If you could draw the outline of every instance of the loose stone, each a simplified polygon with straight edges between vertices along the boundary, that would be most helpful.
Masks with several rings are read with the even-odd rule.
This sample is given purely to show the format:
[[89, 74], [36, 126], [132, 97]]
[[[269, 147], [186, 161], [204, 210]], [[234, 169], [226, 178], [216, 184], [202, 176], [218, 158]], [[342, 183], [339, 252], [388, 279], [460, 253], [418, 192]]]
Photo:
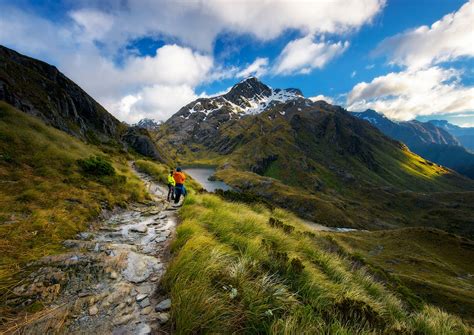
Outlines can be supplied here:
[[158, 304], [155, 309], [157, 311], [163, 311], [167, 310], [171, 308], [171, 299], [165, 299]]
[[95, 305], [89, 308], [89, 315], [93, 316], [98, 314], [98, 307]]
[[139, 294], [136, 296], [136, 300], [139, 302], [143, 300], [148, 297], [148, 294]]
[[165, 324], [170, 318], [170, 317], [169, 313], [158, 313], [157, 318], [158, 322], [161, 324]]

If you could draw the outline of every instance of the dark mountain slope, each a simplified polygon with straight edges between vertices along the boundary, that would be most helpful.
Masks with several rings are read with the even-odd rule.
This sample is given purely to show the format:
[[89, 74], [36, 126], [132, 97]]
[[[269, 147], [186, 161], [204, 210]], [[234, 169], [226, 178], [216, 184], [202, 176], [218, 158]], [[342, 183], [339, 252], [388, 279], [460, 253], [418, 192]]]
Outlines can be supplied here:
[[[189, 109], [200, 101], [194, 102], [183, 108], [162, 126], [156, 135], [156, 139], [160, 146], [164, 146], [181, 163], [216, 164], [220, 166], [217, 176], [243, 191], [254, 193], [286, 208], [291, 208], [307, 218], [331, 225], [378, 228], [411, 225], [410, 216], [418, 210], [412, 203], [405, 209], [391, 208], [393, 199], [404, 190], [428, 192], [474, 190], [474, 183], [452, 171], [432, 163], [412, 153], [402, 144], [387, 137], [368, 123], [353, 116], [341, 108], [322, 102], [314, 102], [297, 95], [284, 101], [276, 101], [260, 109], [258, 113], [235, 114], [224, 105], [189, 113]], [[434, 221], [433, 225], [447, 223], [441, 219]], [[232, 88], [238, 91], [245, 81]], [[466, 214], [465, 220], [474, 219], [473, 215]], [[415, 224], [426, 224], [426, 220], [422, 219]], [[220, 115], [231, 115], [221, 120]], [[439, 204], [440, 208], [444, 208], [446, 204]], [[200, 133], [205, 128], [205, 134]]]
[[20, 54], [0, 45], [0, 99], [29, 114], [41, 118], [45, 123], [87, 142], [98, 144], [108, 144], [131, 147], [137, 152], [164, 162], [164, 156], [154, 144], [146, 131], [128, 127], [113, 116], [76, 84], [60, 72], [57, 68], [46, 63]]
[[352, 114], [359, 118], [367, 121], [376, 127], [386, 135], [404, 143], [414, 152], [429, 160], [455, 170], [469, 177], [474, 178], [474, 154], [465, 149], [460, 143], [456, 137], [451, 134], [445, 129], [438, 127], [434, 124], [429, 122], [424, 123], [415, 120], [402, 122], [395, 122], [372, 110]]
[[44, 122], [79, 138], [94, 141], [106, 142], [117, 140], [126, 127], [118, 120], [109, 113], [77, 85], [65, 76], [55, 67], [41, 61], [27, 57], [0, 45], [0, 98], [26, 113], [40, 117]]

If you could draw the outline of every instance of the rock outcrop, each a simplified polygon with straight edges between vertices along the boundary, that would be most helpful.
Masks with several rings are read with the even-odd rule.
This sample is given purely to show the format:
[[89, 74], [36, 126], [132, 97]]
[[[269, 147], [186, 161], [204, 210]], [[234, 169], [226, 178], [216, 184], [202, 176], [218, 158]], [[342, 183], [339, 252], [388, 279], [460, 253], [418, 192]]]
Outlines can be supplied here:
[[154, 142], [151, 139], [150, 135], [146, 129], [138, 127], [129, 127], [126, 132], [123, 136], [122, 139], [126, 144], [132, 148], [137, 152], [145, 156], [153, 158], [161, 162], [165, 162], [164, 155], [160, 153]]
[[0, 45], [0, 100], [3, 100], [24, 112], [41, 118], [45, 123], [59, 129], [85, 141], [96, 144], [106, 143], [120, 146], [124, 145], [133, 148], [136, 152], [163, 162], [163, 157], [153, 142], [147, 130], [140, 127], [129, 127], [118, 120], [76, 84], [62, 73], [55, 67], [44, 62], [25, 56]]
[[25, 56], [0, 45], [0, 99], [5, 101], [26, 113], [40, 117], [44, 122], [81, 139], [91, 142], [112, 142], [118, 140], [120, 134], [126, 126], [109, 113], [82, 89], [53, 66], [41, 61]]

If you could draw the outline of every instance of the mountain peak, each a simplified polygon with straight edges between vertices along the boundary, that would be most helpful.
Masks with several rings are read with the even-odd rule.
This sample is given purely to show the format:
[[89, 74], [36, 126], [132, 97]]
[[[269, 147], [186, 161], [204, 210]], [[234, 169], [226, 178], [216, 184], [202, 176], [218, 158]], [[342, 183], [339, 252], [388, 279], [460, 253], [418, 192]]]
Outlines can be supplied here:
[[137, 123], [133, 125], [135, 126], [149, 130], [157, 130], [159, 127], [161, 123], [162, 122], [158, 122], [153, 119], [147, 118], [143, 118], [145, 119], [142, 119]]
[[258, 79], [255, 77], [249, 77], [234, 85], [229, 92], [224, 95], [226, 99], [240, 106], [242, 101], [242, 97], [246, 99], [253, 99], [257, 97], [269, 97], [272, 93], [272, 89], [268, 86], [264, 84]]

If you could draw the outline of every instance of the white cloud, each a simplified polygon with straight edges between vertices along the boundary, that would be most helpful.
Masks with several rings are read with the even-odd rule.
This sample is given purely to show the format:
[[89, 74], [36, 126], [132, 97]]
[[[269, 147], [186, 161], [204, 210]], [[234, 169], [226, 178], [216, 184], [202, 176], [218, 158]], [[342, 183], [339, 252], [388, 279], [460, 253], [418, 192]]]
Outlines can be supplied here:
[[354, 70], [351, 74], [351, 78], [353, 78], [357, 75], [357, 71]]
[[[206, 82], [254, 74], [261, 77], [268, 70], [269, 60], [265, 58], [258, 58], [244, 69], [216, 64], [211, 52], [216, 37], [222, 33], [249, 34], [264, 42], [279, 36], [289, 28], [311, 37], [317, 34], [341, 34], [351, 32], [370, 22], [385, 4], [385, 0], [359, 0], [307, 1], [295, 2], [274, 0], [262, 1], [230, 1], [222, 0], [173, 2], [165, 0], [130, 0], [126, 1], [104, 0], [76, 0], [67, 16], [54, 21], [43, 18], [36, 13], [13, 3], [7, 4], [0, 1], [0, 43], [55, 65], [123, 121], [134, 122], [142, 115], [163, 120], [183, 105], [196, 97], [195, 88]], [[293, 64], [300, 73], [323, 65], [348, 44], [317, 42], [310, 42], [316, 60]], [[153, 55], [144, 57], [126, 48], [131, 41], [148, 36], [168, 42]]]
[[[275, 0], [259, 1], [247, 0], [235, 1], [219, 0], [197, 1], [183, 1], [177, 2], [162, 0], [129, 0], [125, 5], [121, 2], [115, 0], [89, 1], [79, 1], [83, 7], [72, 12], [71, 17], [81, 17], [81, 23], [87, 31], [93, 32], [93, 27], [97, 25], [97, 12], [106, 7], [113, 13], [114, 24], [106, 33], [105, 43], [121, 45], [127, 40], [146, 35], [158, 35], [176, 37], [182, 42], [202, 50], [210, 51], [217, 35], [222, 32], [229, 31], [245, 34], [250, 34], [261, 40], [266, 41], [277, 37], [286, 30], [291, 29], [297, 30], [307, 34], [343, 33], [356, 29], [369, 22], [385, 6], [385, 0], [343, 0], [321, 1], [287, 1]], [[90, 15], [94, 19], [87, 19]]]
[[461, 72], [451, 69], [443, 69], [439, 67], [432, 67], [427, 69], [417, 70], [409, 70], [377, 77], [369, 83], [364, 82], [357, 84], [347, 96], [347, 105], [349, 110], [359, 111], [370, 108], [383, 113], [391, 118], [403, 120], [411, 119], [419, 115], [458, 113], [474, 110], [474, 87], [465, 87], [460, 82]]
[[139, 83], [146, 84], [160, 83], [170, 85], [175, 85], [186, 84], [194, 86], [203, 81], [213, 66], [213, 61], [212, 57], [195, 52], [188, 48], [181, 47], [175, 44], [173, 45], [166, 45], [156, 50], [156, 54], [152, 57], [148, 56], [144, 57], [130, 57], [125, 64], [125, 73], [127, 77]]
[[122, 98], [119, 102], [111, 101], [105, 104], [106, 108], [116, 111], [117, 116], [121, 119], [126, 120], [130, 123], [135, 123], [144, 118], [152, 118], [158, 120], [165, 120], [186, 104], [198, 98], [194, 91], [194, 89], [186, 85], [173, 86], [163, 85], [155, 85], [145, 87], [138, 93], [134, 95], [128, 95]]
[[474, 57], [474, 0], [470, 0], [457, 11], [449, 14], [429, 26], [421, 26], [401, 34], [396, 35], [385, 40], [375, 49], [375, 54], [387, 54], [391, 63], [401, 65], [405, 69], [397, 73], [392, 72], [385, 75], [374, 78], [370, 83], [362, 82], [354, 86], [347, 96], [346, 104], [348, 109], [355, 110], [374, 109], [394, 119], [406, 120], [421, 115], [442, 114], [454, 114], [474, 111], [474, 87], [462, 85], [462, 78], [465, 74], [463, 70], [458, 70], [451, 68], [442, 68], [439, 64], [454, 61], [464, 57]]
[[349, 42], [340, 42], [334, 43], [322, 41], [318, 42], [313, 42], [313, 36], [307, 35], [305, 37], [291, 41], [285, 47], [279, 56], [273, 72], [278, 74], [307, 73], [316, 68], [322, 68], [332, 59], [342, 54], [349, 47]]
[[131, 123], [138, 121], [136, 117], [145, 116], [161, 120], [168, 118], [182, 106], [196, 98], [194, 88], [207, 80], [208, 76], [220, 76], [224, 76], [218, 67], [214, 67], [214, 61], [212, 57], [175, 44], [162, 46], [153, 56], [141, 57], [132, 53], [126, 54], [120, 66], [102, 54], [94, 44], [93, 38], [88, 34], [95, 34], [90, 27], [105, 28], [100, 13], [92, 21], [90, 15], [86, 24], [89, 28], [74, 26], [67, 29], [35, 16], [13, 9], [3, 13], [11, 17], [11, 23], [7, 24], [0, 13], [0, 42], [20, 50], [28, 50], [57, 66], [121, 120]]
[[242, 78], [248, 77], [252, 75], [258, 77], [260, 77], [266, 74], [268, 70], [268, 65], [269, 61], [268, 58], [256, 58], [254, 62], [241, 71], [237, 73], [237, 77], [241, 77]]
[[320, 94], [321, 95], [313, 96], [315, 97], [310, 97], [308, 98], [314, 102], [322, 100], [330, 104], [332, 104], [334, 103], [334, 99], [330, 97], [325, 96]]
[[471, 0], [463, 5], [457, 12], [451, 13], [446, 15], [441, 19], [430, 26], [421, 26], [401, 34], [396, 35], [385, 40], [375, 49], [375, 54], [388, 54], [391, 61], [394, 63], [407, 66], [413, 69], [425, 67], [447, 61], [450, 61], [463, 56], [474, 57], [474, 0]]

